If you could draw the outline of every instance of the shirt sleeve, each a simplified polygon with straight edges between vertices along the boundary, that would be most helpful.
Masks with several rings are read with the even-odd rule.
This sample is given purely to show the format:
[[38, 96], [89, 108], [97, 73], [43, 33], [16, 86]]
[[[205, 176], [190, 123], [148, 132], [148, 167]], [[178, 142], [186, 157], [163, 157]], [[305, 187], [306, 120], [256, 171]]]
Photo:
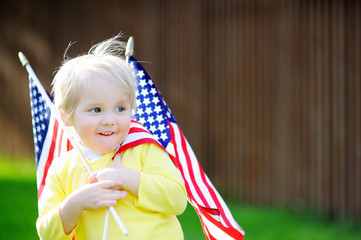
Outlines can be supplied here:
[[143, 164], [141, 173], [140, 174], [140, 181], [138, 197], [136, 205], [137, 207], [141, 207], [149, 210], [171, 215], [179, 215], [185, 210], [187, 203], [187, 196], [183, 179], [178, 169], [177, 169], [168, 155], [164, 150], [155, 144], [143, 144], [141, 152], [141, 160]]
[[65, 198], [65, 193], [63, 189], [62, 185], [60, 181], [60, 177], [57, 173], [57, 164], [53, 163], [49, 169], [46, 180], [46, 184], [44, 188], [41, 196], [38, 203], [39, 209], [39, 216], [37, 220], [36, 225], [38, 233], [42, 240], [66, 240], [71, 239], [75, 229], [69, 235], [65, 235], [59, 212], [60, 204]]

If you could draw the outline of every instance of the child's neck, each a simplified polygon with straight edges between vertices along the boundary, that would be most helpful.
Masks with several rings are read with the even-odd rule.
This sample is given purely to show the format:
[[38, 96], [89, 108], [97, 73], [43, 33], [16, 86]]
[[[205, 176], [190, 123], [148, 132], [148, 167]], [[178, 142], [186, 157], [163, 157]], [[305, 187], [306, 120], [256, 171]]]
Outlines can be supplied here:
[[100, 154], [93, 151], [84, 145], [81, 144], [81, 150], [85, 156], [88, 161], [92, 162], [96, 162], [105, 154]]
[[[103, 156], [105, 155], [103, 154], [97, 153], [93, 151], [84, 145], [82, 144], [80, 144], [81, 150], [82, 152], [85, 156], [88, 161], [92, 162], [96, 162]], [[119, 146], [115, 149], [115, 153], [119, 148], [120, 146]]]

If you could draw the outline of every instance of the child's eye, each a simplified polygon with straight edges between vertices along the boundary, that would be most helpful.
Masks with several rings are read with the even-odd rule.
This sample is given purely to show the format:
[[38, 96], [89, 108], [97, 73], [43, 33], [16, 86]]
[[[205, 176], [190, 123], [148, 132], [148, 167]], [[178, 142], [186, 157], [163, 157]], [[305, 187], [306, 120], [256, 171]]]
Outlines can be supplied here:
[[91, 112], [97, 113], [101, 112], [101, 109], [98, 107], [91, 109]]
[[123, 112], [124, 110], [124, 108], [120, 106], [118, 107], [117, 107], [116, 111], [119, 112]]

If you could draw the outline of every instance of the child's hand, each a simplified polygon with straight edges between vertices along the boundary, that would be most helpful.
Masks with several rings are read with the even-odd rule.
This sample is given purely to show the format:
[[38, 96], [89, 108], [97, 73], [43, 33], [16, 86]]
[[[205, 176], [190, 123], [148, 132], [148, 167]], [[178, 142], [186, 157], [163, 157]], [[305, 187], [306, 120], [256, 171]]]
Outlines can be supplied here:
[[122, 155], [118, 154], [114, 157], [114, 159], [112, 163], [109, 167], [106, 168], [95, 172], [90, 175], [89, 178], [88, 177], [90, 183], [94, 183], [97, 182], [110, 180], [113, 181], [120, 181], [121, 183], [121, 177], [123, 169], [123, 167], [121, 161], [121, 156]]
[[115, 190], [121, 188], [121, 182], [117, 181], [103, 181], [85, 185], [77, 190], [72, 194], [73, 203], [82, 207], [80, 208], [84, 210], [91, 209], [98, 209], [103, 207], [107, 207], [115, 205], [119, 199], [123, 199], [127, 196], [127, 192], [123, 191]]
[[116, 204], [118, 199], [123, 199], [127, 196], [127, 192], [123, 191], [115, 190], [115, 188], [120, 188], [121, 184], [119, 181], [103, 181], [99, 182], [85, 185], [73, 192], [61, 203], [60, 207], [59, 212], [63, 226], [64, 231], [67, 235], [73, 230], [76, 225], [81, 214], [84, 210], [91, 209], [97, 209], [112, 206]]
[[113, 163], [109, 167], [93, 173], [89, 177], [89, 182], [92, 183], [104, 181], [119, 181], [121, 184], [119, 189], [123, 189], [127, 190], [132, 194], [137, 197], [138, 197], [139, 184], [140, 180], [140, 173], [134, 169], [123, 167], [121, 160], [121, 154], [117, 154], [114, 158]]

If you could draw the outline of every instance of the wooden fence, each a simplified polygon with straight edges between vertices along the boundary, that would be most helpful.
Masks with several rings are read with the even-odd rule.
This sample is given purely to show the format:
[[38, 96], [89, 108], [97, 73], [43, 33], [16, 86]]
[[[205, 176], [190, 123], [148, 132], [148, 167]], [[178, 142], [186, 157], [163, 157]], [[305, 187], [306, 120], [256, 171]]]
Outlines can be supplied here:
[[60, 65], [62, 54], [69, 41], [78, 41], [70, 51], [70, 55], [86, 51], [91, 44], [117, 34], [121, 30], [135, 37], [135, 54], [138, 59], [145, 61], [145, 65], [163, 94], [209, 177], [220, 192], [227, 198], [254, 205], [278, 205], [289, 206], [296, 210], [313, 209], [337, 218], [351, 217], [361, 220], [361, 59], [361, 5], [360, 1], [322, 0], [208, 0], [175, 0], [171, 1], [151, 0], [115, 1], [71, 1], [32, 3], [25, 1], [23, 5], [9, 1], [0, 3], [0, 81], [4, 93], [1, 97], [3, 104], [1, 116], [2, 130], [1, 149], [13, 155], [21, 153], [32, 154], [31, 122], [27, 96], [26, 74], [17, 59], [17, 51], [22, 50], [28, 56], [40, 78], [48, 88], [55, 68]]

